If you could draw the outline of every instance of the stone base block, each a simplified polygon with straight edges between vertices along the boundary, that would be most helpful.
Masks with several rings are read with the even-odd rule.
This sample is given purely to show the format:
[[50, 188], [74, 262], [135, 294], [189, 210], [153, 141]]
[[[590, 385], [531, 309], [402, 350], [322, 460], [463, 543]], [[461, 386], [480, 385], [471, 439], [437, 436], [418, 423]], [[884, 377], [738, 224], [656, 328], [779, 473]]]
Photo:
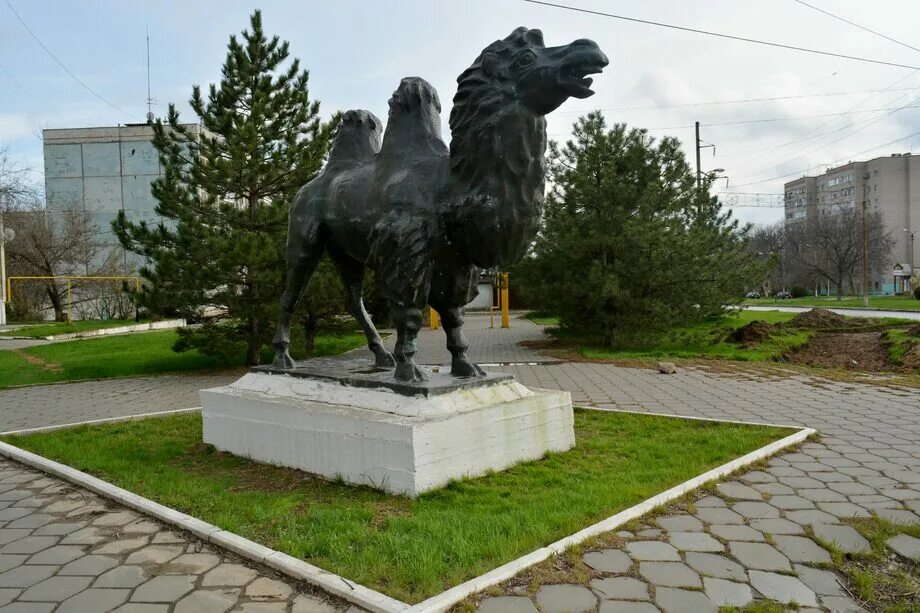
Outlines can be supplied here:
[[480, 475], [541, 457], [546, 453], [570, 450], [575, 445], [571, 397], [569, 392], [529, 389], [510, 379], [481, 386], [456, 389], [437, 395], [404, 396], [388, 389], [347, 386], [334, 381], [252, 371], [228, 386], [200, 391], [205, 442], [221, 450], [262, 462], [292, 468], [413, 497], [462, 477]]

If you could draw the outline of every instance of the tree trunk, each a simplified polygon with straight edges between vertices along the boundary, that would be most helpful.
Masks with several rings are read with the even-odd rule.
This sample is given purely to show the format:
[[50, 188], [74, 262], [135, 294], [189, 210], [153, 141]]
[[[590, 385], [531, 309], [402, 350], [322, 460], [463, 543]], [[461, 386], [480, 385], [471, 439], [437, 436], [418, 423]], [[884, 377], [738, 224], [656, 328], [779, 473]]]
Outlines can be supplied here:
[[319, 324], [319, 319], [311, 315], [310, 314], [304, 321], [304, 330], [305, 348], [308, 353], [312, 354], [315, 349], [315, 340], [318, 332]]
[[262, 345], [260, 331], [260, 321], [255, 317], [250, 317], [249, 324], [249, 332], [247, 342], [246, 366], [252, 366], [259, 365], [261, 358], [261, 353]]
[[55, 315], [55, 321], [59, 322], [63, 322], [67, 320], [66, 314], [64, 310], [63, 301], [55, 283], [51, 283], [46, 288], [47, 293], [51, 302]]

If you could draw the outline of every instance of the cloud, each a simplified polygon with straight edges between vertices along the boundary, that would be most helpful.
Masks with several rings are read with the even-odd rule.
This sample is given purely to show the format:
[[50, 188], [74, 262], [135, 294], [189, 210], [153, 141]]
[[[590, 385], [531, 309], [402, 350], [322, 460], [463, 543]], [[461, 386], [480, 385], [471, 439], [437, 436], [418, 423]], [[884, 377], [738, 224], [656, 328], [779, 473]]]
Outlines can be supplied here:
[[7, 142], [19, 139], [32, 134], [32, 123], [26, 114], [22, 114], [0, 113], [0, 142]]

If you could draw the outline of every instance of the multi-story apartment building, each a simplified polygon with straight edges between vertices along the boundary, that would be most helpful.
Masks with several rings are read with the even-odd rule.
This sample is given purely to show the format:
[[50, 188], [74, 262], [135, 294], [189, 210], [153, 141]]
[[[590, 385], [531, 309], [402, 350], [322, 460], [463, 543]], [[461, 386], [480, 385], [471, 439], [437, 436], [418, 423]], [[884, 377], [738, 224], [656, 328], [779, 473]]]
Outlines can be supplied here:
[[[151, 182], [161, 174], [158, 156], [152, 142], [153, 129], [145, 123], [125, 126], [66, 129], [47, 129], [43, 131], [46, 203], [49, 213], [65, 210], [85, 211], [98, 232], [100, 244], [119, 249], [117, 240], [110, 226], [120, 210], [124, 211], [129, 221], [155, 223], [163, 221], [154, 211], [156, 202], [151, 193]], [[133, 254], [125, 254], [122, 259], [126, 274], [139, 263]], [[201, 130], [199, 124], [185, 124], [191, 138], [197, 138]]]
[[920, 272], [920, 261], [913, 236], [916, 231], [920, 235], [920, 156], [907, 153], [888, 156], [860, 162], [853, 162], [831, 169], [816, 177], [803, 177], [785, 184], [785, 223], [807, 223], [818, 215], [847, 207], [861, 206], [865, 200], [869, 211], [880, 211], [895, 242], [890, 263], [881, 270], [874, 272], [871, 284], [873, 291], [887, 293], [907, 291], [912, 268]]

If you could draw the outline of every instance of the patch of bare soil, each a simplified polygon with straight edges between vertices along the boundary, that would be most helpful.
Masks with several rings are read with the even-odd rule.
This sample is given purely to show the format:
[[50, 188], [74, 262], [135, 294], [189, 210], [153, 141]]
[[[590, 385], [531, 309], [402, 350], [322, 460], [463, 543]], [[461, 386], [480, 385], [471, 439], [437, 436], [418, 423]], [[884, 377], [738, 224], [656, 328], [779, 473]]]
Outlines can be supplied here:
[[12, 352], [18, 355], [31, 364], [52, 372], [61, 372], [62, 368], [59, 364], [47, 361], [39, 357], [30, 354], [20, 349], [13, 349]]
[[912, 349], [905, 354], [904, 355], [901, 360], [902, 366], [907, 372], [920, 372], [920, 344], [915, 344]]
[[893, 370], [886, 350], [881, 341], [881, 332], [827, 333], [819, 332], [813, 336], [805, 346], [787, 355], [786, 360], [792, 363], [818, 367], [866, 372], [881, 372]]
[[787, 322], [788, 327], [811, 329], [816, 330], [865, 326], [868, 322], [863, 318], [849, 318], [835, 313], [829, 310], [817, 308], [800, 313]]
[[747, 346], [752, 346], [770, 339], [775, 327], [771, 324], [760, 320], [756, 320], [747, 324], [732, 331], [728, 336], [729, 341]]
[[909, 336], [920, 337], [920, 324], [915, 324], [907, 329], [907, 333]]

